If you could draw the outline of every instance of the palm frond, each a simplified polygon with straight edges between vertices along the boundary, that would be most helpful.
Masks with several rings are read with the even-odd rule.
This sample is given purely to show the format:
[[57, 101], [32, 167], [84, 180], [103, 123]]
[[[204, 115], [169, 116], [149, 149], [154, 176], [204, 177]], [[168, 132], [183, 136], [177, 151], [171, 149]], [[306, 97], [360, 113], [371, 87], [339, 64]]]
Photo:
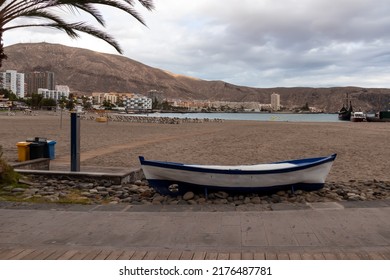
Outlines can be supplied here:
[[28, 24], [13, 26], [6, 29], [7, 30], [15, 29], [19, 28], [36, 27], [46, 27], [53, 28], [66, 32], [68, 36], [74, 39], [76, 39], [80, 37], [80, 35], [76, 32], [73, 29], [69, 24], [63, 25], [55, 23], [48, 23], [46, 24], [40, 23], [38, 24]]
[[154, 1], [148, 0], [138, 0], [142, 5], [150, 11], [151, 11], [155, 8], [153, 2]]
[[[94, 17], [97, 22], [103, 26], [105, 25], [104, 18], [96, 6], [107, 6], [121, 10], [133, 17], [142, 24], [146, 25], [143, 19], [138, 12], [134, 9], [135, 0], [93, 0], [87, 1], [65, 0], [0, 0], [0, 65], [5, 56], [2, 43], [3, 32], [9, 30], [27, 27], [42, 27], [55, 28], [65, 32], [72, 38], [79, 38], [78, 32], [86, 33], [103, 40], [111, 45], [120, 53], [122, 53], [122, 49], [113, 37], [103, 31], [91, 26], [84, 22], [68, 23], [59, 16], [55, 15], [55, 9], [66, 7], [74, 12], [82, 11]], [[34, 23], [10, 26], [6, 26], [14, 20], [21, 17], [39, 18], [44, 21], [40, 23]], [[154, 10], [154, 5], [152, 0], [138, 0], [138, 2], [148, 10]]]
[[[63, 25], [64, 26], [68, 24], [68, 23], [62, 20], [62, 18], [48, 11], [31, 10], [29, 11], [25, 11], [18, 14], [18, 18], [19, 17], [39, 18], [52, 21], [59, 25]], [[12, 29], [19, 28], [18, 26], [11, 26], [3, 29], [4, 31]], [[7, 20], [6, 23], [12, 20], [12, 18], [11, 18]]]
[[118, 53], [122, 54], [123, 52], [117, 41], [112, 37], [108, 34], [104, 32], [86, 24], [84, 22], [80, 22], [78, 23], [74, 23], [67, 25], [70, 27], [74, 30], [88, 34], [105, 41], [106, 42], [115, 48], [118, 52]]

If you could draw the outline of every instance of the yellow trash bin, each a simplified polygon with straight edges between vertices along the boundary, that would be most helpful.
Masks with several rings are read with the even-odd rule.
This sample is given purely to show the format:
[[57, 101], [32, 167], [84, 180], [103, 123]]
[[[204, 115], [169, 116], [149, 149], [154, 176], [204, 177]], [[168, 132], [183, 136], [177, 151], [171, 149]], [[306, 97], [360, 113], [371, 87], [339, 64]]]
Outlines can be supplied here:
[[19, 142], [15, 145], [18, 147], [18, 160], [22, 162], [23, 161], [31, 160], [30, 159], [30, 149], [29, 147], [30, 143], [28, 142]]

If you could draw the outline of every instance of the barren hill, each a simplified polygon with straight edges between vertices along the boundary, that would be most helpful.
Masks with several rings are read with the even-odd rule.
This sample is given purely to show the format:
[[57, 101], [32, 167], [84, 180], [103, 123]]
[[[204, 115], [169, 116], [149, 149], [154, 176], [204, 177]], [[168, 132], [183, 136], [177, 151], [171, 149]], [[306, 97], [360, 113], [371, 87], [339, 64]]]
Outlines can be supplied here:
[[349, 92], [355, 106], [364, 110], [379, 110], [390, 109], [390, 89], [369, 89], [353, 87], [323, 88], [254, 88], [230, 84], [222, 81], [207, 81], [172, 73], [148, 66], [123, 56], [101, 53], [84, 49], [69, 47], [57, 44], [39, 43], [31, 43], [27, 44], [18, 44], [6, 47], [5, 52], [9, 57], [3, 64], [1, 71], [10, 70], [15, 70], [19, 72], [42, 71], [51, 71], [55, 73], [57, 84], [67, 84], [73, 92], [89, 93], [94, 92], [134, 92], [144, 94], [149, 91], [154, 90], [161, 93], [163, 97], [176, 98], [187, 100], [239, 101], [253, 101], [263, 103], [270, 103], [270, 93], [275, 92], [281, 94], [281, 104], [289, 106], [302, 106], [307, 103], [311, 106], [322, 108], [329, 112], [334, 112], [340, 109], [346, 92]]

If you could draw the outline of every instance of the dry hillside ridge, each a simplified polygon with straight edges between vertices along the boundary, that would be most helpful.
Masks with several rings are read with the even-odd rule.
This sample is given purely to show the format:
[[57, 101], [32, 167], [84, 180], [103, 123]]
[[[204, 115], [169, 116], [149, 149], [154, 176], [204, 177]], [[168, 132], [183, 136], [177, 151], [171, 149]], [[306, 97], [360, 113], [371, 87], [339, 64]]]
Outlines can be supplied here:
[[42, 71], [51, 71], [55, 73], [57, 84], [64, 84], [69, 86], [72, 92], [78, 92], [88, 94], [94, 92], [132, 92], [144, 94], [151, 90], [155, 90], [161, 93], [162, 97], [175, 98], [186, 100], [199, 100], [270, 103], [270, 96], [273, 91], [281, 95], [281, 104], [290, 107], [308, 105], [324, 109], [328, 112], [337, 112], [341, 107], [347, 91], [350, 95], [355, 108], [360, 108], [365, 111], [373, 111], [390, 109], [390, 89], [349, 87], [321, 88], [296, 87], [292, 88], [255, 88], [235, 85], [220, 81], [208, 81], [199, 79], [195, 77], [190, 77], [151, 67], [123, 56], [96, 52], [90, 50], [64, 46], [59, 44], [39, 43], [22, 43], [6, 47], [5, 52], [9, 57], [3, 64], [1, 71], [10, 70], [15, 70], [19, 72]]

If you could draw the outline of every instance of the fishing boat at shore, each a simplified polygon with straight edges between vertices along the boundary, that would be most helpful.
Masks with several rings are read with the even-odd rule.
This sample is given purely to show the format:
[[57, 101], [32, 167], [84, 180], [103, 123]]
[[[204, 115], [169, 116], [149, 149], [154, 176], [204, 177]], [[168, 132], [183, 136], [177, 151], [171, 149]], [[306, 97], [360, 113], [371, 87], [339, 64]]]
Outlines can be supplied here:
[[[341, 120], [346, 121], [350, 121], [352, 112], [353, 112], [352, 102], [350, 101], [349, 101], [348, 92], [346, 95], [346, 106], [344, 103], [338, 114], [338, 119]], [[349, 108], [347, 108], [348, 104], [349, 103]]]
[[228, 166], [212, 165], [201, 165], [187, 164], [172, 162], [148, 160], [141, 156], [139, 158], [143, 172], [151, 187], [161, 194], [177, 195], [182, 194], [188, 191], [201, 192], [215, 191], [240, 192], [271, 192], [281, 190], [293, 190], [297, 189], [310, 190], [316, 190], [323, 187], [327, 176], [336, 157], [336, 154], [325, 157], [307, 158], [265, 164], [249, 165]]
[[366, 117], [364, 113], [362, 112], [352, 112], [350, 119], [353, 122], [361, 122], [366, 121]]

